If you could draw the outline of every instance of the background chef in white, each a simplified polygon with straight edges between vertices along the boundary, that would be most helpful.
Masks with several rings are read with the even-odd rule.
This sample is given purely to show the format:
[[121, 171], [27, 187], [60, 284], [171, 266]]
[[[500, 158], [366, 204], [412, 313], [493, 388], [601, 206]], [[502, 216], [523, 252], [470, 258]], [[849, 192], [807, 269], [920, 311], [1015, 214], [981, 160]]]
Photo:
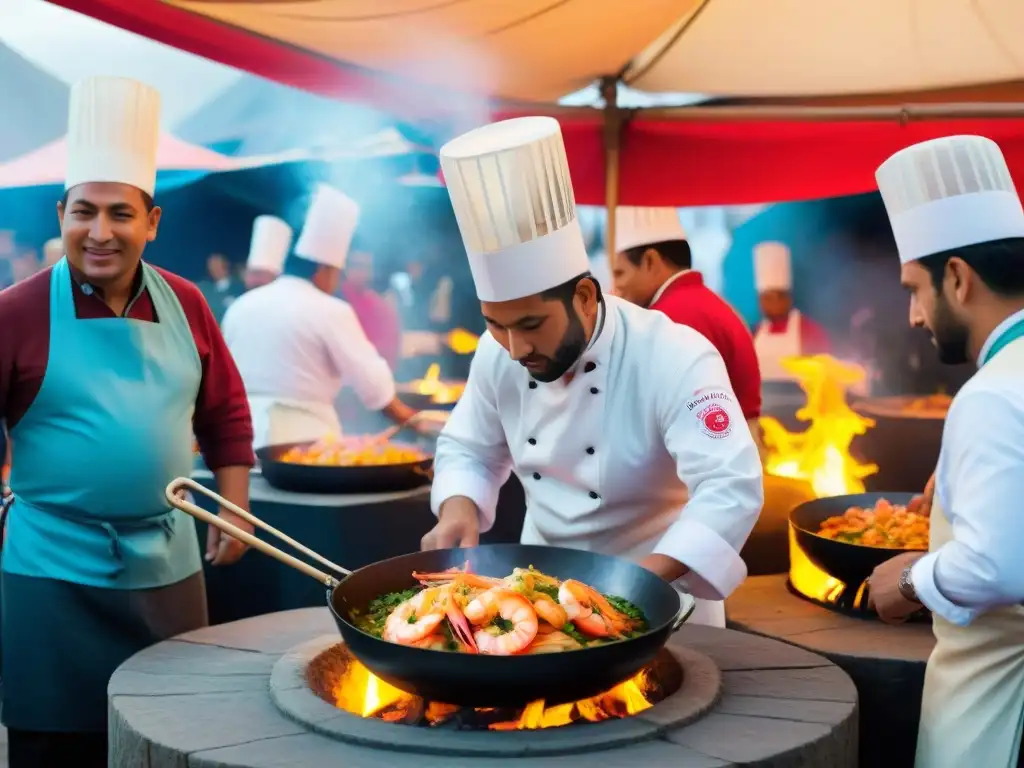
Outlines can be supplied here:
[[[321, 183], [315, 190], [300, 237], [285, 264], [285, 274], [266, 285], [247, 292], [230, 306], [223, 321], [223, 334], [241, 374], [252, 410], [255, 447], [340, 436], [342, 431], [334, 403], [342, 385], [351, 385], [362, 403], [369, 411], [379, 411], [401, 423], [416, 413], [397, 399], [394, 379], [387, 364], [367, 338], [350, 304], [334, 296], [359, 216], [359, 206], [340, 191]], [[288, 250], [280, 226], [264, 226], [266, 252], [259, 261], [264, 268], [274, 265]]]
[[244, 282], [247, 289], [251, 290], [271, 282], [281, 275], [293, 239], [293, 230], [285, 221], [274, 216], [262, 215], [254, 220], [251, 242], [244, 273]]
[[917, 144], [894, 155], [875, 174], [899, 250], [901, 282], [910, 294], [910, 323], [930, 331], [942, 362], [955, 365], [975, 361], [979, 369], [956, 395], [946, 417], [930, 515], [930, 553], [898, 556], [878, 567], [870, 578], [872, 600], [883, 620], [901, 622], [923, 604], [933, 611], [933, 629], [937, 642], [926, 671], [916, 764], [917, 768], [1005, 768], [1018, 765], [1024, 710], [1024, 562], [1020, 552], [1024, 534], [1024, 240], [1024, 211], [1001, 151], [990, 139], [973, 136], [955, 136]]
[[784, 368], [781, 361], [788, 357], [829, 353], [829, 342], [826, 332], [794, 307], [791, 253], [786, 244], [775, 242], [763, 242], [754, 248], [755, 283], [763, 316], [754, 333], [754, 342], [763, 382], [791, 381], [795, 377]]
[[560, 128], [552, 118], [523, 118], [486, 126], [455, 139], [440, 150], [441, 162], [488, 328], [473, 359], [466, 389], [438, 441], [431, 501], [439, 523], [423, 540], [424, 549], [474, 545], [493, 522], [499, 489], [513, 469], [525, 487], [528, 508], [521, 542], [571, 547], [629, 557], [701, 599], [696, 620], [724, 626], [723, 599], [745, 579], [746, 567], [738, 553], [754, 525], [763, 503], [761, 462], [717, 350], [698, 332], [612, 296], [604, 298], [589, 273]]

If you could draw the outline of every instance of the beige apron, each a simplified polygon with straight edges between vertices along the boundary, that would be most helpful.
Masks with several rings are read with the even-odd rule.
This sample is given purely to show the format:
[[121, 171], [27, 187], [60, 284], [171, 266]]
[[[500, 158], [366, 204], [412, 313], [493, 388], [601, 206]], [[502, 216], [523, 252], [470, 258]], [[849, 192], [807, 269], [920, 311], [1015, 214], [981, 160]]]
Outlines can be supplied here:
[[[977, 617], [971, 625], [964, 627], [954, 626], [937, 615], [932, 618], [937, 644], [927, 664], [915, 768], [1013, 768], [1017, 766], [1024, 720], [1024, 607], [1015, 606], [992, 610]], [[932, 505], [930, 528], [930, 550], [935, 551], [952, 539], [952, 528], [936, 499]]]
[[342, 428], [333, 404], [320, 403], [282, 398], [259, 396], [250, 396], [249, 401], [254, 433], [254, 448], [291, 443], [310, 442], [330, 437], [342, 437]]

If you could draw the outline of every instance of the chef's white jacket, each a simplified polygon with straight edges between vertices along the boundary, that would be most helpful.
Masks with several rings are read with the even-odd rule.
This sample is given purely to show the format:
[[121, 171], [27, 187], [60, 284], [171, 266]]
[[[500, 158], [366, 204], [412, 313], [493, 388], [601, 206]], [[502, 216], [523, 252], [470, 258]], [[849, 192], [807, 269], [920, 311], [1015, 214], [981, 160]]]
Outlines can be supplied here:
[[435, 515], [446, 498], [468, 496], [480, 509], [482, 532], [492, 527], [499, 489], [514, 470], [524, 486], [528, 505], [522, 543], [556, 545], [640, 559], [654, 552], [672, 557], [691, 568], [683, 586], [697, 597], [721, 601], [745, 579], [746, 567], [738, 553], [753, 528], [763, 504], [762, 468], [758, 452], [734, 395], [721, 356], [705, 337], [657, 312], [642, 309], [614, 297], [607, 297], [603, 326], [577, 365], [571, 382], [538, 383], [488, 334], [481, 339], [464, 393], [438, 440], [431, 500]]
[[343, 385], [351, 385], [364, 406], [371, 411], [381, 410], [395, 398], [396, 389], [392, 372], [365, 334], [354, 311], [347, 302], [323, 292], [307, 280], [283, 275], [270, 283], [243, 294], [227, 310], [222, 325], [224, 338], [241, 374], [248, 396], [313, 403], [331, 407]]
[[[947, 412], [936, 476], [936, 500], [952, 526], [954, 539], [919, 560], [912, 569], [912, 582], [923, 605], [950, 622], [964, 627], [985, 610], [1024, 602], [1024, 558], [1020, 552], [1024, 536], [1024, 339], [1017, 339], [995, 355], [959, 391]], [[982, 350], [982, 361], [998, 337], [1024, 319], [1024, 311], [1014, 314], [992, 332]]]

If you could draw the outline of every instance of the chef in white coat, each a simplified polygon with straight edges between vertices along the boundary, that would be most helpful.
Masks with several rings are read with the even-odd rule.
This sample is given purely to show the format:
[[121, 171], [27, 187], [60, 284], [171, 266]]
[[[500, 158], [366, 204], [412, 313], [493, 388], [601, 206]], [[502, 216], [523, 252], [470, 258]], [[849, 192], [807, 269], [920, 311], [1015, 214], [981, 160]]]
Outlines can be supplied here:
[[263, 215], [257, 217], [254, 222], [251, 243], [244, 273], [244, 283], [247, 291], [269, 283], [281, 275], [293, 239], [293, 230], [286, 222], [275, 216]]
[[537, 117], [500, 122], [467, 133], [441, 148], [440, 158], [489, 332], [481, 338], [463, 395], [438, 440], [431, 502], [439, 523], [423, 540], [424, 549], [474, 545], [493, 524], [499, 489], [513, 470], [525, 488], [528, 507], [521, 542], [576, 548], [631, 558], [700, 599], [695, 620], [724, 627], [723, 600], [746, 578], [746, 566], [738, 554], [758, 518], [763, 502], [761, 462], [719, 354], [702, 335], [663, 316], [602, 293], [592, 277], [578, 221], [560, 127], [555, 119]]
[[754, 342], [763, 382], [793, 381], [796, 377], [784, 368], [782, 359], [828, 352], [828, 337], [824, 330], [794, 307], [792, 293], [793, 288], [791, 254], [788, 246], [778, 242], [763, 242], [754, 248], [754, 262], [755, 280], [762, 316], [754, 334]]
[[[388, 365], [367, 338], [351, 306], [334, 295], [359, 218], [359, 205], [339, 191], [322, 183], [316, 188], [299, 238], [281, 276], [267, 284], [247, 292], [229, 307], [222, 325], [223, 334], [244, 381], [253, 418], [254, 446], [310, 441], [341, 435], [342, 429], [334, 403], [343, 385], [351, 385], [366, 409], [380, 412], [399, 422], [409, 419], [415, 412], [397, 400], [395, 382]], [[283, 227], [258, 221], [253, 243], [264, 247], [257, 259], [263, 269], [275, 267], [288, 250]]]
[[246, 288], [251, 289], [264, 285], [276, 279], [282, 274], [293, 239], [293, 230], [285, 221], [275, 216], [261, 215], [254, 220], [250, 246], [245, 269]]
[[901, 555], [878, 567], [870, 579], [872, 601], [883, 619], [899, 623], [923, 604], [932, 611], [936, 644], [926, 671], [916, 768], [1011, 768], [1019, 764], [1024, 704], [1024, 563], [1020, 552], [1024, 534], [1024, 227], [1024, 211], [999, 146], [985, 137], [955, 136], [914, 145], [894, 155], [877, 170], [876, 177], [899, 250], [902, 283], [910, 295], [910, 322], [931, 332], [941, 360], [949, 364], [976, 363], [979, 369], [954, 398], [945, 422], [930, 517], [930, 553]]

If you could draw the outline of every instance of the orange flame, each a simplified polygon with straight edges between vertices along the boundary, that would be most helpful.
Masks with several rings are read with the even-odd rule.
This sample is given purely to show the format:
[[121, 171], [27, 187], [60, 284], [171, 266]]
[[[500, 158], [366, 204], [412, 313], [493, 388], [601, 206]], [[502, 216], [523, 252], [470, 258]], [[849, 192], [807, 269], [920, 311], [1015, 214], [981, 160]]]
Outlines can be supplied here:
[[440, 380], [440, 366], [436, 363], [432, 363], [422, 379], [412, 382], [412, 387], [417, 394], [431, 397], [432, 402], [438, 404], [448, 404], [456, 402], [462, 394], [465, 385], [460, 383], [447, 383]]
[[854, 438], [865, 433], [875, 422], [858, 414], [847, 406], [846, 396], [849, 388], [865, 380], [866, 371], [860, 366], [840, 361], [827, 355], [783, 359], [782, 364], [796, 377], [807, 396], [806, 404], [797, 413], [797, 419], [811, 423], [804, 432], [792, 433], [773, 417], [761, 417], [760, 422], [768, 455], [765, 460], [765, 471], [774, 475], [808, 482], [818, 497], [862, 493], [865, 489], [862, 479], [878, 471], [877, 464], [859, 464], [850, 454], [849, 448]]
[[[488, 727], [492, 730], [531, 730], [564, 726], [580, 720], [594, 722], [631, 716], [654, 706], [644, 693], [649, 687], [646, 671], [642, 671], [633, 678], [620, 684], [603, 694], [582, 701], [548, 707], [543, 700], [534, 701], [522, 709], [518, 719], [494, 723]], [[402, 721], [419, 700], [381, 680], [352, 659], [332, 689], [335, 705], [342, 710], [364, 717], [377, 717], [386, 721]], [[455, 706], [430, 702], [422, 715], [432, 724], [444, 721], [458, 710]]]

